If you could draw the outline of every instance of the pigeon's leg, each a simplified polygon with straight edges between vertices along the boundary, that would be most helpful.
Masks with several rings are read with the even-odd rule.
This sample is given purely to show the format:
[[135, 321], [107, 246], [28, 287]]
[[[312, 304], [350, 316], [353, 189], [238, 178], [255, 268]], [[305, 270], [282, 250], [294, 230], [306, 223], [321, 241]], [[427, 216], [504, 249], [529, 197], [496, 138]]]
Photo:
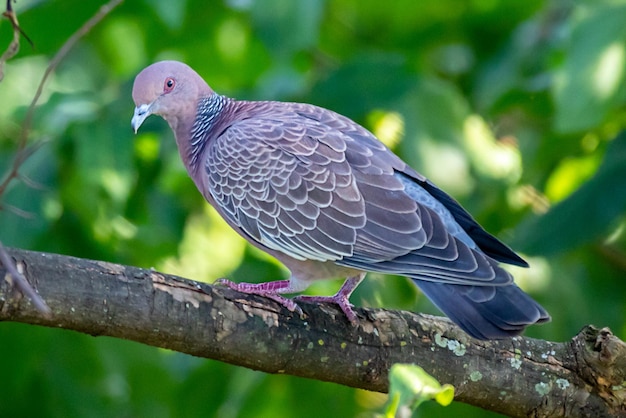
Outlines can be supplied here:
[[289, 311], [297, 313], [302, 316], [303, 312], [294, 300], [281, 296], [281, 294], [288, 293], [295, 293], [306, 289], [307, 285], [302, 282], [297, 282], [295, 284], [289, 280], [284, 280], [261, 283], [257, 284], [249, 283], [236, 283], [226, 279], [220, 279], [215, 282], [237, 291], [248, 294], [253, 294], [269, 298], [286, 307]]
[[356, 325], [358, 322], [358, 318], [349, 301], [349, 298], [352, 293], [365, 277], [366, 273], [362, 273], [348, 278], [337, 293], [332, 296], [299, 296], [294, 299], [301, 301], [317, 303], [333, 303], [338, 305], [352, 324]]

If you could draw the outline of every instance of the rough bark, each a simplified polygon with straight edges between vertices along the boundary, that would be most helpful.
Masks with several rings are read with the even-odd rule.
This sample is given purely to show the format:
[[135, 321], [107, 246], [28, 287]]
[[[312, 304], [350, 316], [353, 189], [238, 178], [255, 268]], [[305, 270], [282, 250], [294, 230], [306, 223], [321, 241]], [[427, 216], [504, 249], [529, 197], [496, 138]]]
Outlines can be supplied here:
[[50, 318], [42, 317], [30, 302], [13, 289], [4, 269], [0, 283], [0, 319], [75, 330], [95, 336], [104, 335], [127, 339], [267, 372], [289, 374], [383, 392], [388, 389], [387, 373], [392, 363], [417, 363], [440, 381], [455, 385], [457, 400], [516, 417], [535, 416], [599, 417], [626, 416], [626, 345], [607, 330], [587, 326], [569, 342], [560, 343], [519, 337], [507, 340], [486, 342], [471, 339], [445, 318], [379, 309], [357, 309], [361, 323], [353, 328], [333, 306], [301, 304], [305, 317], [301, 318], [269, 300], [144, 269], [59, 255], [13, 249], [8, 252], [52, 310]]

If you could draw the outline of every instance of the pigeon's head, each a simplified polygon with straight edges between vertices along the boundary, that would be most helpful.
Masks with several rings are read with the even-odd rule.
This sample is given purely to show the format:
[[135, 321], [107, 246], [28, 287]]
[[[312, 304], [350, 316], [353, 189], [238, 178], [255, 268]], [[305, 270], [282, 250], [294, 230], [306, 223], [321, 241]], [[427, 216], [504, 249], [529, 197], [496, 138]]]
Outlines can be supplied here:
[[147, 117], [153, 114], [159, 115], [165, 119], [175, 131], [180, 120], [185, 118], [194, 117], [199, 98], [213, 94], [212, 90], [196, 72], [186, 64], [175, 61], [161, 61], [148, 66], [136, 76], [133, 87], [132, 96], [136, 106], [131, 123], [132, 127], [136, 133], [139, 128]]

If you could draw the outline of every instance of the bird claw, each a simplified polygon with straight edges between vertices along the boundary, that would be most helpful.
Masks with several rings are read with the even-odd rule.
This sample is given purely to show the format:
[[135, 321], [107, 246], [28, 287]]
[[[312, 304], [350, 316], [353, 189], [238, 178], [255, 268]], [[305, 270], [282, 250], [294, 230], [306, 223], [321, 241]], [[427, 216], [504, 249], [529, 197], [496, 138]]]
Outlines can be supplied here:
[[215, 284], [227, 287], [236, 291], [247, 294], [252, 294], [264, 297], [273, 300], [286, 308], [291, 312], [297, 313], [301, 317], [305, 316], [302, 310], [294, 300], [280, 295], [272, 286], [267, 286], [278, 282], [271, 282], [258, 284], [244, 283], [236, 283], [226, 279], [222, 278], [215, 281]]
[[356, 313], [353, 309], [353, 305], [349, 302], [348, 298], [342, 295], [338, 295], [331, 296], [308, 296], [304, 295], [295, 297], [294, 300], [312, 303], [331, 303], [339, 306], [351, 324], [356, 327], [359, 323], [358, 317]]

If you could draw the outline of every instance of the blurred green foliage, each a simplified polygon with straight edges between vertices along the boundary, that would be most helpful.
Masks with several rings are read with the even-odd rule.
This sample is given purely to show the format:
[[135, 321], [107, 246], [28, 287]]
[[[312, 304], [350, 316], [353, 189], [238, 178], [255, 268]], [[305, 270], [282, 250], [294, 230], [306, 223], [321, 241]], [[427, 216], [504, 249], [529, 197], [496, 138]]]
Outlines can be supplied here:
[[401, 416], [406, 416], [409, 412], [417, 409], [422, 403], [430, 400], [434, 400], [439, 404], [445, 406], [449, 405], [452, 401], [454, 396], [454, 388], [449, 384], [442, 385], [433, 377], [428, 374], [420, 367], [414, 364], [404, 364], [396, 363], [390, 368], [389, 375], [389, 399], [385, 411], [384, 418], [395, 418]]
[[[272, 280], [286, 274], [278, 264], [245, 244], [209, 209], [186, 175], [167, 124], [153, 116], [135, 137], [129, 127], [133, 109], [130, 91], [134, 75], [151, 62], [166, 58], [183, 60], [196, 69], [218, 92], [245, 99], [271, 99], [311, 102], [350, 116], [376, 133], [407, 161], [460, 200], [486, 228], [525, 254], [532, 269], [514, 269], [518, 282], [552, 313], [553, 323], [528, 329], [527, 335], [553, 340], [566, 340], [587, 323], [610, 327], [622, 338], [626, 338], [626, 233], [626, 136], [620, 134], [626, 122], [626, 2], [622, 0], [573, 1], [436, 0], [383, 2], [371, 0], [277, 0], [171, 1], [127, 0], [81, 41], [60, 66], [44, 90], [30, 136], [31, 141], [44, 143], [20, 171], [40, 188], [16, 181], [2, 198], [0, 238], [6, 245], [161, 269], [198, 280], [212, 281], [224, 275], [239, 280]], [[382, 411], [385, 396], [286, 376], [272, 376], [128, 342], [4, 322], [0, 326], [0, 371], [4, 384], [0, 396], [0, 416], [81, 417], [167, 417], [171, 416], [262, 417], [370, 416], [373, 410]], [[21, 53], [7, 64], [0, 90], [0, 168], [9, 167], [25, 112], [48, 62], [65, 41], [99, 6], [88, 1], [19, 0], [15, 5], [23, 28], [36, 45], [32, 49], [24, 42]], [[371, 276], [352, 297], [355, 304], [436, 312], [428, 302], [404, 280]], [[417, 411], [420, 416], [492, 416], [486, 412], [455, 403], [444, 409], [429, 401]], [[10, 42], [11, 32], [7, 21], [0, 22], [0, 50]], [[331, 293], [338, 282], [316, 284], [312, 293]], [[10, 206], [32, 214], [27, 218], [16, 216]]]

